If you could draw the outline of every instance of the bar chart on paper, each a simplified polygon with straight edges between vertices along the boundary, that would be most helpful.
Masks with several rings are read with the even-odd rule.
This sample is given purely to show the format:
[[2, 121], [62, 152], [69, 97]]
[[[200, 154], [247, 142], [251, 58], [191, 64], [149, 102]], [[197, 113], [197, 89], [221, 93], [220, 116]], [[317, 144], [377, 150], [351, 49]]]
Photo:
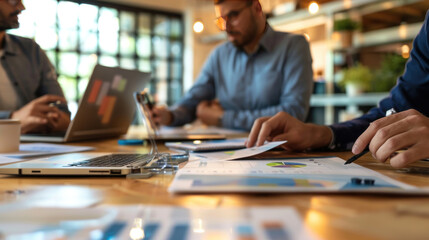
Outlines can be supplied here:
[[379, 173], [355, 164], [348, 165], [344, 166], [344, 160], [336, 157], [321, 157], [316, 158], [275, 159], [271, 160], [246, 160], [224, 161], [198, 161], [190, 162], [183, 168], [179, 170], [169, 188], [169, 192], [361, 192], [410, 194], [423, 193], [426, 191], [400, 182], [383, 175]]
[[286, 240], [291, 239], [303, 240], [318, 239], [305, 226], [300, 217], [294, 209], [289, 207], [276, 208], [272, 207], [228, 208], [204, 209], [206, 208], [191, 208], [143, 206], [118, 207], [119, 215], [113, 223], [106, 229], [116, 229], [115, 234], [110, 234], [111, 239], [128, 239], [127, 236], [131, 236], [131, 230], [140, 230], [139, 233], [144, 233], [145, 239], [189, 240], [198, 239], [211, 239], [254, 240], [258, 239], [275, 240]]

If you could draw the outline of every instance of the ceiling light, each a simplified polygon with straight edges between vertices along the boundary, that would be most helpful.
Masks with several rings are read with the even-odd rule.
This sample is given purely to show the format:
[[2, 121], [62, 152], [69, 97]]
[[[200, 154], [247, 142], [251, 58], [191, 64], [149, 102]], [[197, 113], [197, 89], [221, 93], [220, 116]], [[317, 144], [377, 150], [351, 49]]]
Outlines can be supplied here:
[[318, 12], [319, 11], [319, 7], [318, 3], [313, 1], [313, 2], [310, 3], [308, 9], [308, 11], [312, 14], [314, 14]]
[[203, 25], [202, 21], [198, 21], [200, 20], [196, 21], [193, 25], [193, 29], [195, 33], [201, 33], [204, 29], [204, 23]]

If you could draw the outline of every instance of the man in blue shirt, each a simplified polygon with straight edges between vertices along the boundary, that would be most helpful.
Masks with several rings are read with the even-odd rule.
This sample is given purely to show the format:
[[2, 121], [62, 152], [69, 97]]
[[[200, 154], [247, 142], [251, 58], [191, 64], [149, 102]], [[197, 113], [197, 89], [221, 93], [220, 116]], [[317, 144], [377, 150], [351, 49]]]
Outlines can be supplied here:
[[65, 104], [62, 111], [51, 103], [65, 103], [64, 95], [57, 81], [57, 75], [54, 68], [49, 61], [46, 55], [33, 40], [12, 35], [6, 34], [5, 30], [19, 27], [18, 16], [25, 8], [20, 0], [6, 0], [0, 2], [0, 98], [0, 119], [19, 119], [21, 122], [21, 133], [34, 132], [61, 131], [66, 129], [70, 121], [70, 116], [67, 108]]
[[221, 45], [214, 50], [205, 64], [195, 84], [187, 93], [181, 101], [170, 109], [159, 107], [153, 108], [154, 121], [159, 124], [177, 126], [191, 122], [197, 117], [204, 123], [229, 128], [250, 130], [254, 120], [262, 116], [273, 115], [280, 111], [284, 111], [301, 120], [305, 120], [308, 111], [313, 82], [312, 61], [308, 43], [303, 36], [274, 31], [267, 23], [260, 4], [258, 0], [216, 0], [215, 7], [218, 27], [227, 33], [229, 41]]
[[[429, 143], [429, 115], [429, 10], [422, 28], [414, 41], [412, 50], [403, 75], [398, 78], [397, 84], [391, 91], [389, 96], [379, 102], [379, 106], [370, 110], [367, 114], [353, 120], [329, 126], [320, 126], [313, 124], [305, 124], [287, 114], [282, 112], [271, 118], [267, 117], [258, 119], [253, 127], [247, 143], [248, 148], [254, 145], [262, 145], [265, 140], [277, 140], [284, 139], [289, 141], [283, 146], [290, 150], [304, 150], [310, 148], [317, 148], [328, 147], [332, 149], [352, 149], [354, 154], [361, 153], [367, 146], [378, 161], [383, 162], [390, 158], [390, 164], [395, 167], [403, 167], [410, 163], [429, 157], [428, 147]], [[393, 109], [398, 113], [390, 116], [384, 117], [389, 109]], [[407, 149], [395, 155], [394, 154], [399, 150]]]

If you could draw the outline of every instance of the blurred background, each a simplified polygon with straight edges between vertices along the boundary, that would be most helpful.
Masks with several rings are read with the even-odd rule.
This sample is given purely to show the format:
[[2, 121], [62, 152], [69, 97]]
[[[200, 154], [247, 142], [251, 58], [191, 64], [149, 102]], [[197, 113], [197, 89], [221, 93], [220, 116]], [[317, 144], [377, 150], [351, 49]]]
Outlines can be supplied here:
[[[10, 33], [32, 38], [45, 50], [57, 70], [59, 81], [67, 97], [72, 112], [76, 111], [78, 102], [84, 92], [93, 68], [97, 63], [113, 67], [118, 66], [152, 73], [149, 89], [159, 103], [172, 105], [191, 87], [209, 53], [219, 44], [226, 40], [225, 34], [219, 31], [214, 24], [215, 14], [212, 0], [117, 0], [113, 1], [36, 0], [22, 0], [27, 9], [20, 16], [21, 28], [9, 31]], [[412, 41], [419, 31], [429, 6], [429, 0], [273, 0], [260, 0], [269, 22], [274, 29], [304, 35], [310, 43], [313, 58], [314, 82], [314, 92], [310, 114], [308, 121], [321, 124], [329, 124], [353, 117], [366, 111], [377, 103], [395, 84], [396, 78], [402, 74], [412, 46]]]

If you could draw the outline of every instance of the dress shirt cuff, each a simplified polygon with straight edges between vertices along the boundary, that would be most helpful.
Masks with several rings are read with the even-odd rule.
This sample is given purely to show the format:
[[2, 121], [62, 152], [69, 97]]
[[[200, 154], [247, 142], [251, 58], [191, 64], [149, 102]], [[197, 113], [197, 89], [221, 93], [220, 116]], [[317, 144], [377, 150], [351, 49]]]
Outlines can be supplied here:
[[328, 149], [332, 150], [336, 149], [336, 145], [335, 138], [336, 140], [335, 134], [331, 127], [329, 125], [328, 127], [331, 133], [332, 137], [332, 138], [328, 146]]
[[169, 109], [171, 113], [172, 120], [169, 126], [181, 126], [191, 122], [193, 120], [192, 116], [188, 116], [190, 115], [189, 110], [188, 112], [186, 108], [179, 106], [177, 107], [176, 107]]
[[333, 147], [333, 149], [340, 150], [351, 150], [352, 147], [357, 137], [356, 136], [355, 137], [356, 133], [352, 131], [355, 129], [349, 129], [347, 125], [344, 125], [340, 123], [341, 124], [337, 124], [331, 125], [329, 127], [333, 132], [334, 139], [331, 147]]

